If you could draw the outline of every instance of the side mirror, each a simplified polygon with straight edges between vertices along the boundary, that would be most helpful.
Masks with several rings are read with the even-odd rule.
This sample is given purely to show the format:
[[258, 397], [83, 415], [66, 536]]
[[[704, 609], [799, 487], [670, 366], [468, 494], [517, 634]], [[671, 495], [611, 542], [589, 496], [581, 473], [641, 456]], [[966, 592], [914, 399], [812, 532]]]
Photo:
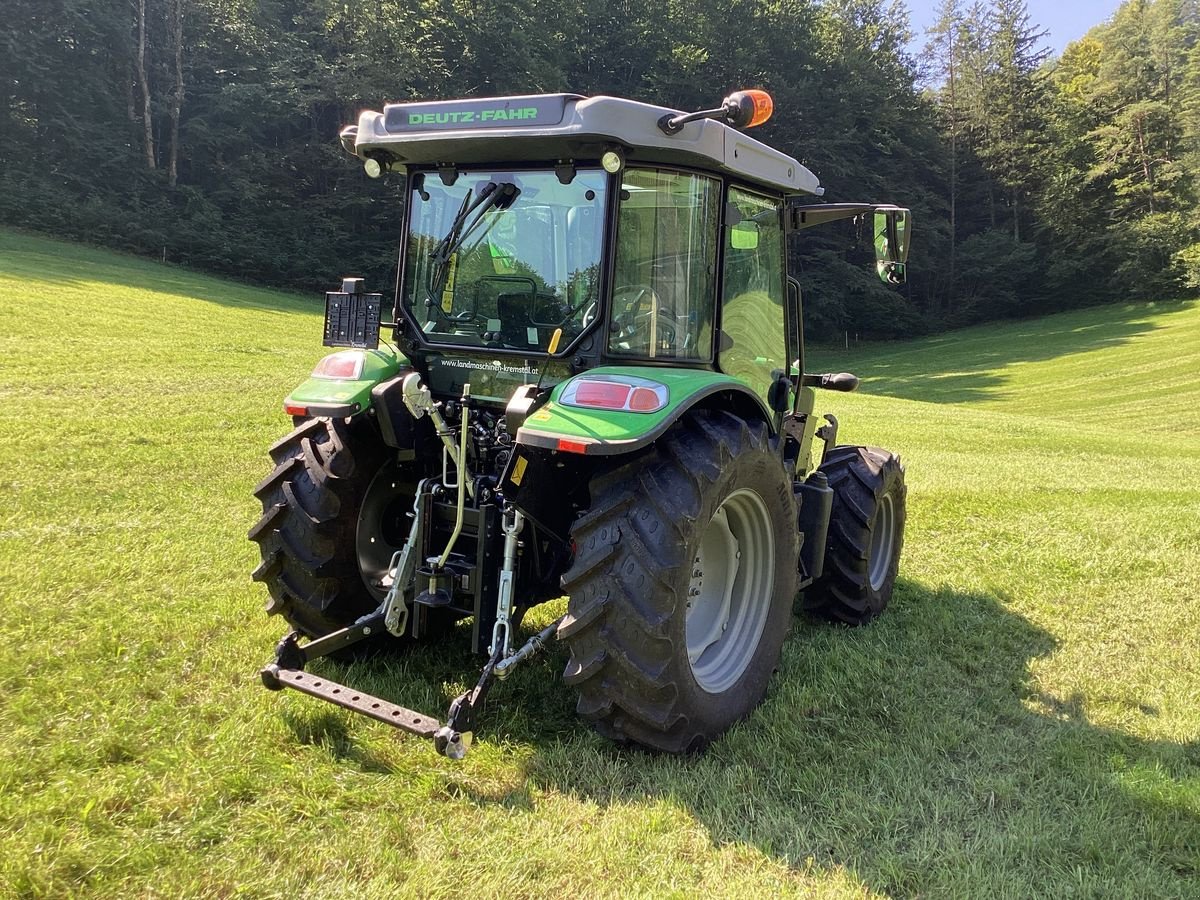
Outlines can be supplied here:
[[910, 210], [896, 207], [879, 207], [874, 214], [873, 230], [877, 272], [884, 283], [899, 285], [906, 282], [906, 264], [911, 233]]

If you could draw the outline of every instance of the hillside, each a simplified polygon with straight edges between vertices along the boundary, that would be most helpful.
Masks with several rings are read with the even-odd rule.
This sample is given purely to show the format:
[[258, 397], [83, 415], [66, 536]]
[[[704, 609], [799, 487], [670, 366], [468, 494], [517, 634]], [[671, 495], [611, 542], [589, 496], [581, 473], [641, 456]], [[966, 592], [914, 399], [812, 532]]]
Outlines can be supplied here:
[[940, 404], [952, 404], [1111, 428], [1124, 418], [1129, 427], [1167, 435], [1200, 435], [1200, 407], [1194, 401], [1200, 394], [1200, 310], [1193, 304], [1174, 302], [1106, 306], [1026, 321], [971, 328], [906, 343], [845, 351], [829, 348], [813, 353], [812, 365], [825, 364], [847, 368], [862, 376], [864, 392]]
[[[460, 896], [465, 890], [517, 896], [1194, 896], [1200, 860], [1200, 305], [1179, 303], [1102, 308], [864, 350], [814, 352], [811, 368], [858, 370], [862, 392], [820, 398], [841, 419], [843, 440], [895, 447], [909, 467], [909, 523], [898, 591], [885, 618], [863, 630], [836, 629], [796, 620], [766, 704], [701, 758], [664, 758], [614, 749], [575, 718], [558, 648], [495, 690], [475, 752], [457, 765], [422, 743], [301, 697], [267, 694], [256, 678], [283, 626], [261, 614], [265, 593], [248, 578], [256, 553], [244, 535], [258, 515], [250, 490], [269, 467], [265, 448], [289, 427], [279, 401], [322, 354], [318, 303], [96, 250], [0, 230], [0, 426], [9, 443], [0, 477], [0, 601], [6, 638], [0, 648], [0, 896]], [[477, 667], [461, 641], [415, 653], [391, 669], [379, 663], [325, 669], [414, 708], [440, 709]]]

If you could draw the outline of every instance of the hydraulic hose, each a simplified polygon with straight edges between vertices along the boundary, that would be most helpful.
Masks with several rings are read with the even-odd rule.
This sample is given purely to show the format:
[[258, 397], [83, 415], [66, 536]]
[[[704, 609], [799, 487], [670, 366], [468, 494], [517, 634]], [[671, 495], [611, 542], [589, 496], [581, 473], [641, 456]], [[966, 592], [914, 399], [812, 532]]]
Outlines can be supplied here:
[[437, 564], [438, 570], [444, 567], [461, 533], [464, 521], [465, 501], [469, 474], [466, 467], [468, 433], [469, 427], [469, 411], [466, 402], [469, 396], [470, 384], [464, 384], [460, 414], [461, 424], [457, 464], [458, 487], [456, 523], [446, 547]]

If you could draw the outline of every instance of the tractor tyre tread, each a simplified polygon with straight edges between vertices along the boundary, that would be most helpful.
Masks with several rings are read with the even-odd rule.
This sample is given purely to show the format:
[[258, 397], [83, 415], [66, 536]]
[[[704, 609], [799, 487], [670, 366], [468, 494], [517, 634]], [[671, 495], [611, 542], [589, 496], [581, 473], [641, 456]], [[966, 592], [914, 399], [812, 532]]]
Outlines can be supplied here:
[[[868, 446], [838, 445], [829, 451], [821, 467], [834, 493], [826, 544], [823, 575], [803, 593], [803, 609], [814, 617], [852, 626], [865, 625], [880, 615], [890, 601], [903, 542], [906, 491], [903, 466], [898, 456], [887, 450]], [[877, 590], [870, 583], [870, 550], [877, 506], [887, 492], [892, 492], [895, 515], [895, 533], [891, 563], [885, 579]]]
[[[563, 678], [578, 690], [577, 712], [606, 738], [675, 754], [700, 750], [761, 701], [791, 619], [797, 540], [794, 530], [777, 537], [776, 591], [770, 617], [758, 644], [755, 658], [737, 684], [721, 695], [707, 694], [695, 683], [687, 656], [683, 610], [692, 567], [691, 549], [714, 512], [712, 497], [752, 470], [756, 488], [771, 494], [782, 521], [795, 521], [795, 497], [763, 423], [749, 423], [723, 411], [690, 412], [648, 451], [592, 475], [590, 509], [572, 525], [571, 534], [576, 556], [561, 581], [570, 602], [557, 632], [571, 650]], [[730, 477], [725, 470], [744, 471]]]
[[254, 494], [261, 502], [265, 513], [247, 536], [260, 546], [262, 560], [253, 577], [266, 584], [271, 595], [267, 612], [281, 614], [294, 629], [309, 637], [318, 637], [343, 627], [378, 607], [363, 581], [353, 554], [357, 516], [342, 514], [344, 510], [357, 510], [371, 478], [386, 459], [386, 448], [371, 431], [371, 423], [361, 420], [309, 419], [269, 448], [276, 469], [256, 486]]

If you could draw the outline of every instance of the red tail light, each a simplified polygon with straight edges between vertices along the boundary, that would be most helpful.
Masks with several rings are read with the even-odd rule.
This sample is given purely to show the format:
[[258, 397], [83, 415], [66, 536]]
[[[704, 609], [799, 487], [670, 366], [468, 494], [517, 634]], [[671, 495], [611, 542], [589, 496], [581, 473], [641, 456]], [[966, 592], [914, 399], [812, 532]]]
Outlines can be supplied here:
[[605, 381], [588, 381], [580, 384], [575, 393], [574, 400], [577, 405], [609, 409], [625, 409], [632, 389], [630, 385]]
[[631, 411], [646, 412], [656, 411], [664, 405], [660, 397], [653, 389], [646, 387], [635, 387], [627, 405]]
[[355, 380], [359, 378], [363, 369], [364, 359], [362, 351], [356, 350], [348, 350], [334, 353], [323, 358], [312, 371], [312, 376], [326, 379]]
[[657, 412], [665, 407], [669, 399], [669, 391], [667, 386], [652, 380], [635, 376], [613, 375], [584, 375], [571, 381], [564, 389], [559, 399], [561, 404], [577, 407], [643, 413]]

